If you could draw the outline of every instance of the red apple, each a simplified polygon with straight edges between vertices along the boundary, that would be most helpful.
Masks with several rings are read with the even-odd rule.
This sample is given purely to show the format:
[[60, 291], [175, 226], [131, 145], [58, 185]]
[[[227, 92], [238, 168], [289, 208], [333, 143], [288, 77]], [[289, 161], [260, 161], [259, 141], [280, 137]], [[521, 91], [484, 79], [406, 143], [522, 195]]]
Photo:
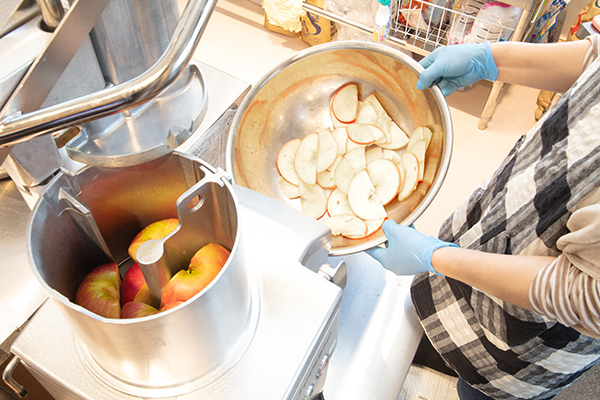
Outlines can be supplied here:
[[78, 288], [75, 297], [75, 303], [94, 313], [106, 318], [120, 318], [121, 311], [120, 300], [120, 276], [117, 264], [113, 262], [99, 266], [88, 274]]
[[120, 291], [121, 305], [123, 306], [132, 301], [142, 302], [148, 304], [152, 304], [152, 298], [139, 264], [136, 262], [126, 272], [121, 283]]
[[178, 306], [179, 305], [185, 302], [183, 301], [176, 301], [168, 303], [161, 307], [160, 311], [163, 312]]
[[226, 262], [230, 254], [228, 250], [218, 244], [210, 243], [200, 249], [193, 257], [187, 270], [181, 270], [174, 275], [167, 284], [164, 289], [161, 298], [161, 308], [169, 303], [177, 301], [186, 301], [198, 293], [208, 285], [218, 274]]
[[121, 312], [121, 319], [138, 318], [156, 314], [159, 310], [145, 303], [135, 301], [131, 301], [124, 305]]
[[169, 219], [159, 220], [149, 225], [136, 235], [132, 241], [128, 249], [128, 253], [133, 260], [137, 262], [137, 252], [142, 243], [152, 239], [161, 239], [165, 237], [176, 228], [179, 222], [177, 218], [167, 218]]

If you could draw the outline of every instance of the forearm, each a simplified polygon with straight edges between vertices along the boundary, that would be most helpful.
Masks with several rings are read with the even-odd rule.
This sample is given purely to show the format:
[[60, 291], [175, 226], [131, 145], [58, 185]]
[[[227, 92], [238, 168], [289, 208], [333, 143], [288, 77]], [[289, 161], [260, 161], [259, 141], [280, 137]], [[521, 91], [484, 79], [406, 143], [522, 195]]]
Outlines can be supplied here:
[[490, 45], [493, 57], [499, 73], [497, 80], [529, 87], [563, 93], [570, 88], [583, 71], [583, 62], [590, 45], [588, 40], [548, 44], [536, 44], [517, 42], [506, 42], [494, 43]]
[[523, 256], [495, 254], [457, 248], [444, 247], [434, 251], [431, 263], [435, 270], [441, 274], [460, 281], [517, 306], [531, 310], [529, 299], [529, 289], [538, 272], [543, 268], [551, 263], [556, 258], [541, 256]]

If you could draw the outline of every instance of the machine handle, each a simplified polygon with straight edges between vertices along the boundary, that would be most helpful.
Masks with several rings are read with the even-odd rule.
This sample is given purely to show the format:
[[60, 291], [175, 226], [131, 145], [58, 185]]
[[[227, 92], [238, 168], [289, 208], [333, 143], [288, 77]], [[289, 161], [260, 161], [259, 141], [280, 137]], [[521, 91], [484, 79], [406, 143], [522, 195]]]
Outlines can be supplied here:
[[0, 147], [15, 145], [40, 135], [55, 132], [72, 126], [86, 123], [139, 105], [155, 97], [166, 87], [178, 78], [190, 62], [214, 8], [217, 0], [190, 0], [186, 6], [168, 46], [163, 54], [152, 67], [139, 76], [121, 84], [50, 107], [20, 115], [13, 115], [0, 123]]
[[21, 360], [15, 355], [8, 364], [3, 372], [2, 378], [5, 383], [8, 387], [12, 389], [19, 398], [23, 398], [27, 396], [28, 392], [26, 388], [15, 381], [12, 375], [15, 369], [18, 365]]

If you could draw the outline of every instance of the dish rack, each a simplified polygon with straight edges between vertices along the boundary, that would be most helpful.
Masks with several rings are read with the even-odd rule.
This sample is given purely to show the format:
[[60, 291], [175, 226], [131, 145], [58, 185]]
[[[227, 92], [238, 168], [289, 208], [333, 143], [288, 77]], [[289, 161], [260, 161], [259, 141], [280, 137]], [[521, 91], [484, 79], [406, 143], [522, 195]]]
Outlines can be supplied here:
[[[392, 16], [390, 33], [384, 44], [393, 44], [424, 57], [438, 47], [461, 42], [453, 38], [465, 38], [471, 26], [485, 26], [474, 41], [479, 42], [492, 42], [501, 40], [522, 41], [530, 25], [532, 15], [539, 0], [502, 0], [503, 3], [517, 7], [522, 10], [516, 24], [509, 26], [483, 20], [477, 17], [477, 13], [468, 13], [435, 4], [422, 0], [399, 0], [400, 5]], [[373, 34], [373, 26], [367, 26], [303, 1], [303, 10], [338, 23], [363, 32], [369, 35]], [[503, 82], [495, 81], [493, 85], [480, 117], [478, 128], [483, 131], [487, 126], [497, 104], [504, 85]], [[429, 18], [424, 18], [425, 10], [429, 13]], [[461, 28], [456, 28], [459, 26], [458, 21], [462, 23]]]

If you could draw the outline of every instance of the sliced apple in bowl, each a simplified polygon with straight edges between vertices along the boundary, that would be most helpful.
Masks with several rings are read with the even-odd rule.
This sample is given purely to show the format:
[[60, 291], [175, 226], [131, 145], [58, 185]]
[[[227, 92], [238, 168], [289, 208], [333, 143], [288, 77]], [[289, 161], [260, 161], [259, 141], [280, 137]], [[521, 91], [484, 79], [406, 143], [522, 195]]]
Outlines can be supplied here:
[[372, 182], [366, 169], [357, 173], [350, 184], [348, 191], [348, 199], [350, 206], [355, 214], [364, 220], [387, 218], [387, 213], [377, 193], [377, 190]]
[[352, 123], [356, 120], [359, 102], [358, 95], [358, 87], [354, 84], [348, 84], [341, 87], [332, 97], [330, 105], [331, 112], [337, 121], [347, 124]]

